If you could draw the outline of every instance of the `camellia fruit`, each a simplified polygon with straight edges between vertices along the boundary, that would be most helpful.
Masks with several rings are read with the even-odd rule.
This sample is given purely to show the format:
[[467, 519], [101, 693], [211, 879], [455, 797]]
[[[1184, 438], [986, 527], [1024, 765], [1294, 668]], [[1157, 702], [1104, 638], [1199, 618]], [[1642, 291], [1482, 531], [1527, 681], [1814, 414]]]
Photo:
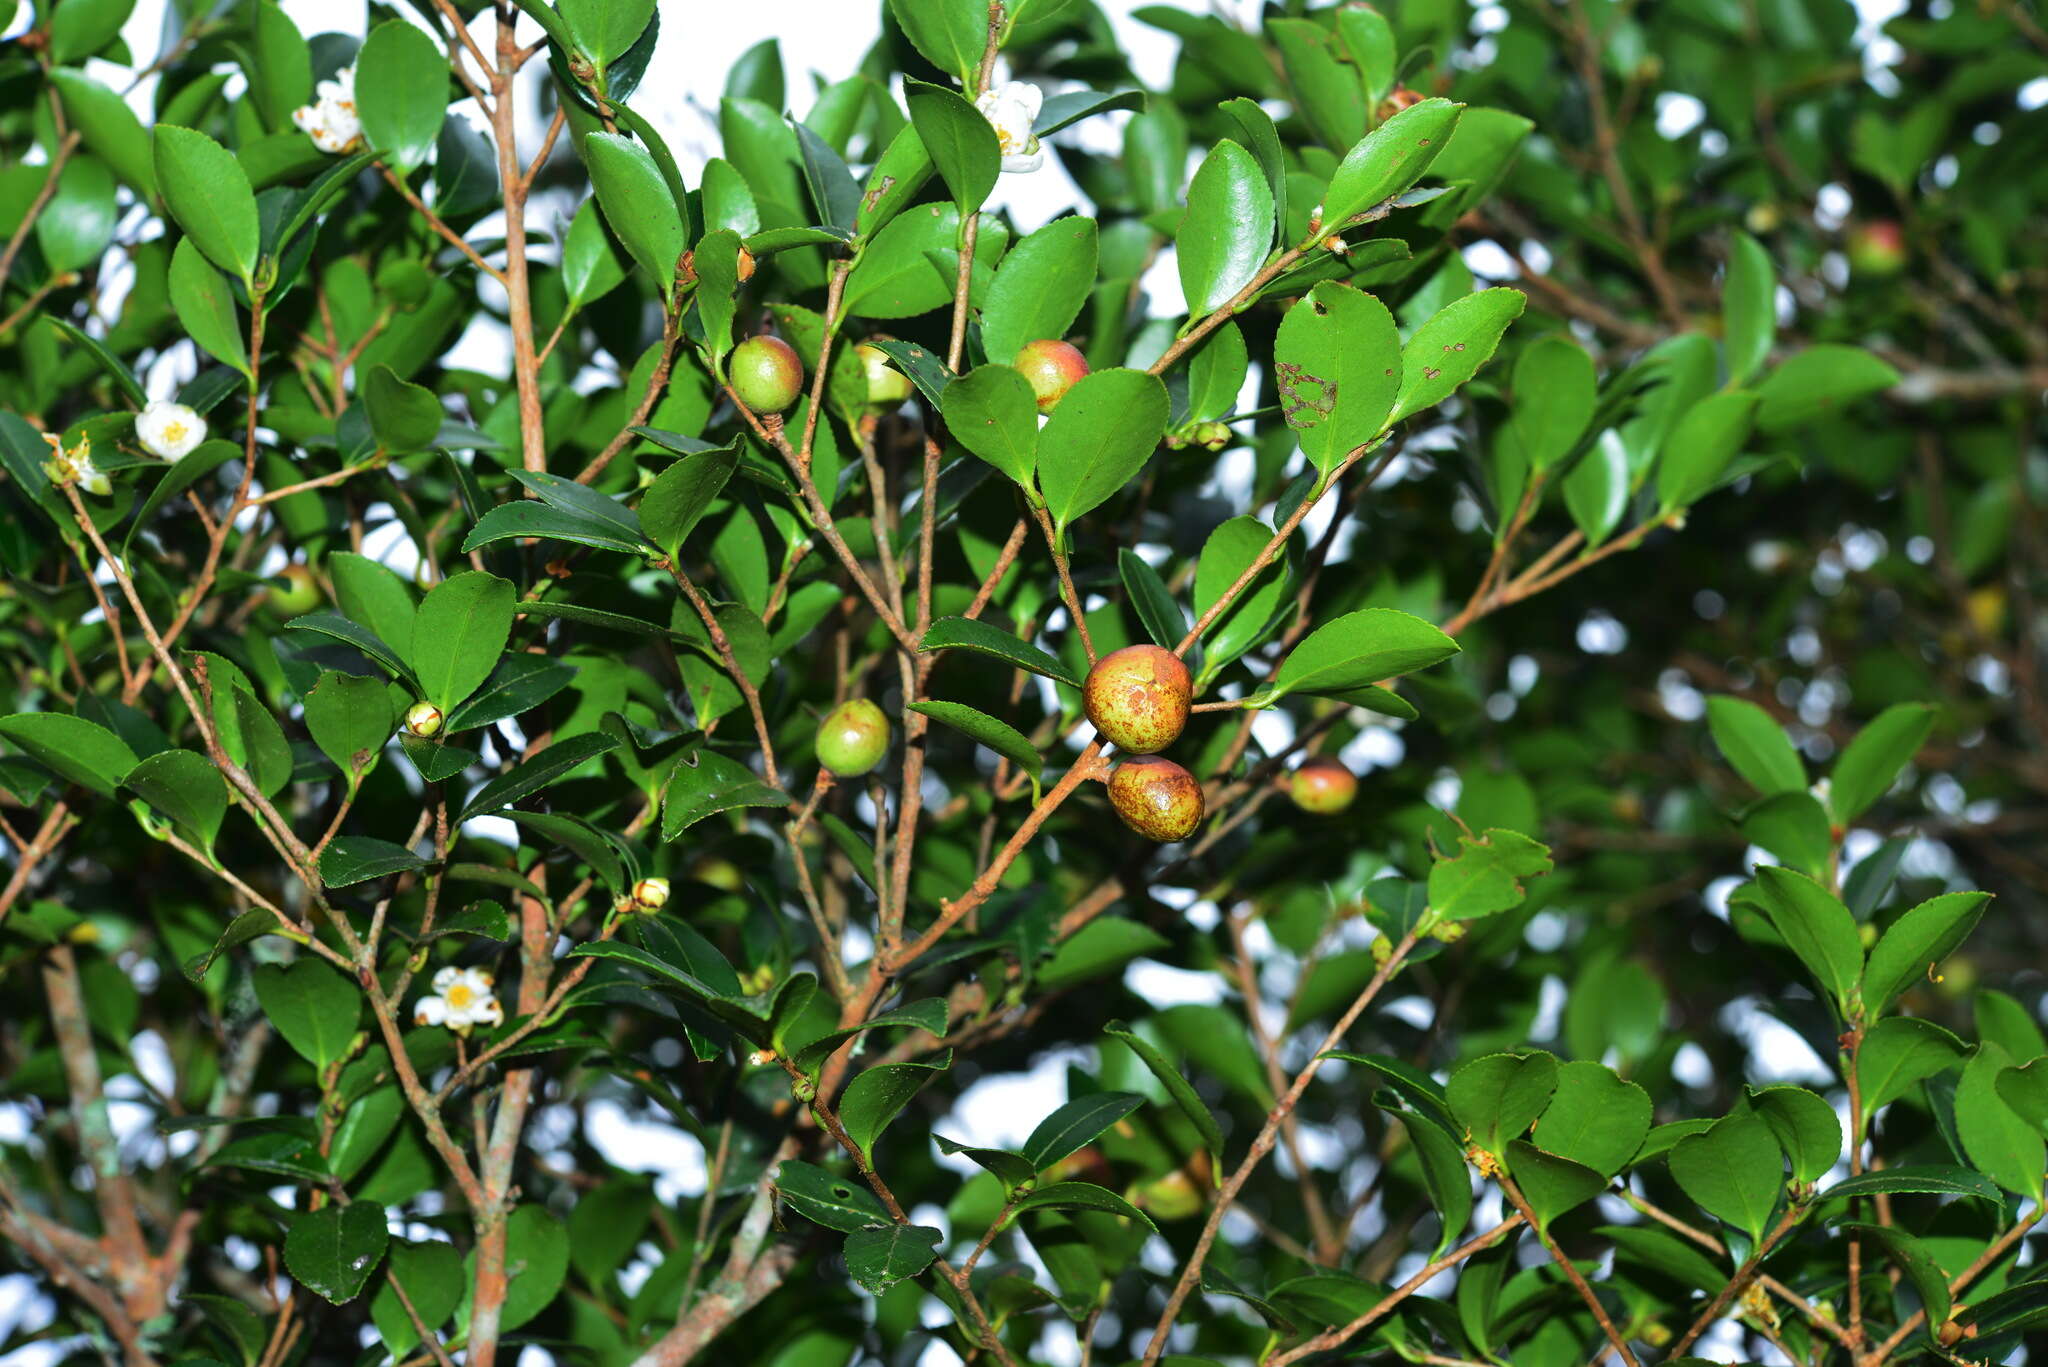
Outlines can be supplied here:
[[1903, 232], [1899, 224], [1891, 220], [1878, 220], [1855, 227], [1850, 233], [1847, 246], [1847, 255], [1854, 274], [1867, 277], [1889, 277], [1898, 274], [1906, 265], [1907, 253]]
[[894, 367], [888, 355], [872, 345], [861, 344], [856, 351], [863, 364], [868, 388], [868, 401], [870, 406], [880, 409], [893, 409], [909, 399], [912, 392], [912, 382]]
[[310, 568], [303, 564], [293, 563], [281, 568], [271, 579], [285, 581], [282, 585], [273, 583], [262, 600], [262, 605], [269, 614], [282, 618], [298, 617], [316, 610], [323, 600], [323, 594], [317, 579]]
[[1055, 339], [1040, 339], [1026, 344], [1018, 353], [1013, 366], [1026, 378], [1034, 394], [1037, 407], [1041, 413], [1050, 413], [1073, 386], [1090, 372], [1084, 355], [1071, 344]]
[[757, 413], [782, 413], [794, 404], [802, 389], [804, 374], [803, 366], [794, 349], [779, 337], [763, 335], [749, 338], [734, 349], [727, 362], [728, 377], [734, 392], [742, 403]]
[[1313, 758], [1306, 761], [1293, 772], [1289, 784], [1291, 797], [1298, 808], [1310, 814], [1329, 815], [1343, 811], [1351, 805], [1357, 795], [1358, 783], [1356, 776], [1340, 762], [1328, 758]]
[[1128, 646], [1100, 658], [1090, 671], [1084, 684], [1084, 706], [1089, 720], [1105, 740], [1128, 754], [1150, 754], [1164, 749], [1182, 734], [1190, 712], [1192, 679], [1181, 658], [1157, 645]]
[[1136, 833], [1163, 844], [1184, 840], [1199, 826], [1205, 813], [1202, 787], [1190, 771], [1173, 761], [1157, 755], [1138, 755], [1119, 764], [1108, 781], [1109, 798], [1119, 817]]
[[880, 763], [888, 747], [891, 728], [887, 717], [875, 703], [866, 699], [854, 699], [841, 704], [825, 717], [820, 726], [816, 746], [817, 759], [823, 767], [839, 777], [855, 777], [869, 772]]

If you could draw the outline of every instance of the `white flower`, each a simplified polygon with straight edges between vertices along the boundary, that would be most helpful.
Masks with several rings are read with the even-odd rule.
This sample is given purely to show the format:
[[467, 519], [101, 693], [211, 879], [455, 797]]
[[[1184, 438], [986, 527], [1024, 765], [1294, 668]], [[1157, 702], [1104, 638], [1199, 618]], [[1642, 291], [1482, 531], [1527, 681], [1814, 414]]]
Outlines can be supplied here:
[[1041, 109], [1043, 96], [1040, 88], [1025, 82], [1007, 82], [983, 92], [976, 98], [976, 106], [996, 132], [1002, 158], [1001, 171], [1022, 173], [1038, 170], [1044, 163], [1046, 153], [1031, 129]]
[[59, 434], [44, 432], [43, 437], [52, 449], [52, 457], [44, 465], [44, 471], [54, 485], [61, 487], [75, 483], [94, 496], [103, 497], [110, 495], [111, 485], [105, 474], [98, 470], [91, 458], [89, 436], [82, 434], [78, 443], [67, 451]]
[[135, 418], [135, 430], [138, 441], [149, 453], [169, 461], [179, 461], [204, 441], [207, 430], [206, 423], [194, 409], [179, 403], [156, 400], [147, 405]]
[[298, 108], [292, 116], [296, 126], [309, 135], [321, 151], [339, 155], [359, 151], [362, 141], [362, 128], [355, 101], [355, 67], [351, 65], [340, 70], [333, 79], [319, 82], [315, 104]]
[[482, 970], [451, 967], [440, 969], [433, 980], [435, 994], [423, 997], [416, 1003], [414, 1020], [418, 1026], [444, 1025], [459, 1034], [465, 1034], [477, 1024], [496, 1026], [503, 1022], [503, 1008], [494, 996], [492, 975]]

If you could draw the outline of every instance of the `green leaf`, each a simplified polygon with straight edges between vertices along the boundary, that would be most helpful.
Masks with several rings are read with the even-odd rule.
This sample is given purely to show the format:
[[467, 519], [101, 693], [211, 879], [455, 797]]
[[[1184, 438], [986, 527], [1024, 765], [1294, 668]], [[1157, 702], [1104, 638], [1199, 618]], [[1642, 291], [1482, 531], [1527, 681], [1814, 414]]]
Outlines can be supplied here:
[[1447, 1105], [1458, 1123], [1468, 1132], [1472, 1143], [1497, 1157], [1504, 1156], [1508, 1142], [1522, 1135], [1546, 1108], [1557, 1086], [1559, 1068], [1556, 1058], [1538, 1050], [1525, 1055], [1502, 1053], [1483, 1055], [1465, 1062], [1452, 1075], [1444, 1091]]
[[1104, 1033], [1122, 1042], [1132, 1051], [1161, 1084], [1178, 1107], [1194, 1126], [1213, 1158], [1221, 1164], [1224, 1140], [1219, 1123], [1184, 1074], [1151, 1042], [1128, 1028], [1120, 1021], [1111, 1021], [1105, 1028]]
[[893, 365], [914, 382], [918, 390], [934, 405], [940, 405], [945, 391], [955, 379], [945, 363], [943, 357], [917, 344], [890, 339], [875, 339], [868, 343], [889, 357]]
[[1060, 944], [1038, 972], [1039, 987], [1047, 989], [1067, 986], [1111, 973], [1135, 958], [1163, 949], [1169, 941], [1146, 925], [1118, 917], [1105, 917], [1090, 922]]
[[762, 781], [746, 767], [716, 752], [705, 751], [678, 760], [671, 770], [663, 797], [662, 840], [675, 840], [686, 828], [713, 814], [742, 807], [784, 806], [789, 803], [788, 795]]
[[1517, 359], [1513, 373], [1513, 402], [1509, 423], [1512, 442], [1530, 470], [1544, 472], [1575, 450], [1592, 418], [1597, 398], [1597, 372], [1592, 358], [1578, 342], [1563, 334], [1550, 334], [1526, 346]]
[[2036, 1129], [2048, 1132], [2048, 1060], [2037, 1059], [2023, 1067], [2005, 1069], [1996, 1076], [1995, 1085], [1998, 1095], [2012, 1111]]
[[107, 164], [123, 182], [142, 197], [154, 199], [157, 192], [153, 145], [139, 118], [120, 95], [78, 70], [61, 68], [48, 71], [48, 82], [57, 94], [70, 126], [79, 132], [84, 148]]
[[809, 1163], [791, 1159], [784, 1161], [777, 1170], [775, 1185], [780, 1197], [800, 1215], [826, 1228], [847, 1232], [891, 1224], [890, 1217], [878, 1199], [863, 1186]]
[[944, 1234], [936, 1228], [891, 1223], [883, 1227], [856, 1229], [845, 1239], [844, 1254], [848, 1274], [873, 1296], [882, 1296], [898, 1283], [921, 1274], [935, 1259]]
[[936, 68], [967, 82], [979, 66], [987, 43], [987, 10], [983, 0], [889, 0], [889, 11], [918, 52]]
[[800, 1047], [792, 1058], [799, 1068], [814, 1077], [821, 1066], [845, 1042], [873, 1029], [888, 1027], [914, 1027], [937, 1039], [944, 1038], [948, 1023], [948, 1007], [943, 998], [925, 998], [871, 1017], [858, 1026], [833, 1031]]
[[1165, 433], [1168, 415], [1168, 399], [1164, 385], [1155, 377], [1138, 370], [1117, 368], [1091, 372], [1069, 390], [1038, 435], [1039, 481], [1056, 528], [1062, 536], [1073, 521], [1108, 500], [1133, 479], [1151, 457]]
[[1679, 1140], [1667, 1159], [1674, 1180], [1696, 1204], [1716, 1217], [1748, 1233], [1753, 1243], [1762, 1239], [1783, 1182], [1783, 1156], [1768, 1124], [1755, 1114], [1735, 1114], [1719, 1120], [1710, 1130]]
[[1470, 1169], [1460, 1143], [1443, 1126], [1434, 1120], [1403, 1109], [1390, 1112], [1402, 1121], [1419, 1162], [1430, 1201], [1441, 1217], [1441, 1225], [1433, 1255], [1440, 1256], [1462, 1235], [1470, 1220], [1473, 1204]]
[[448, 60], [425, 31], [411, 23], [391, 19], [370, 30], [357, 56], [357, 103], [365, 140], [402, 177], [424, 163], [433, 151], [446, 115], [449, 95]]
[[1857, 1059], [1857, 1073], [1866, 1116], [1904, 1095], [1919, 1082], [1952, 1068], [1964, 1058], [1964, 1046], [1954, 1035], [1932, 1022], [1912, 1017], [1888, 1017], [1867, 1028]]
[[[1417, 329], [1402, 351], [1401, 389], [1389, 422], [1396, 422], [1441, 403], [1469, 379], [1492, 356], [1509, 324], [1523, 312], [1527, 297], [1517, 290], [1502, 287], [1479, 291], [1454, 300]], [[1418, 105], [1403, 113], [1411, 113], [1425, 106]]]
[[620, 533], [616, 520], [564, 509], [533, 500], [520, 499], [493, 507], [479, 519], [460, 547], [464, 554], [501, 541], [536, 537], [553, 539], [631, 555], [645, 554], [647, 547], [639, 536]]
[[1296, 691], [1317, 694], [1340, 693], [1429, 667], [1459, 652], [1459, 645], [1429, 622], [1395, 609], [1369, 608], [1335, 617], [1310, 633], [1291, 652], [1277, 675], [1272, 695], [1274, 699]]
[[474, 692], [496, 667], [509, 638], [516, 592], [512, 583], [483, 571], [465, 571], [442, 581], [427, 593], [416, 612], [409, 657], [425, 698], [447, 713]]
[[1985, 1175], [1960, 1167], [1945, 1165], [1901, 1165], [1845, 1179], [1821, 1194], [1827, 1199], [1888, 1194], [1927, 1194], [1978, 1198], [1999, 1206], [2003, 1203], [1998, 1184]]
[[1859, 347], [1825, 343], [1809, 347], [1776, 366], [1756, 387], [1759, 403], [1756, 415], [1757, 429], [1769, 436], [1807, 425], [1816, 418], [1837, 412], [1856, 401], [1900, 384], [1901, 376], [1891, 365]]
[[1653, 1109], [1648, 1093], [1597, 1062], [1581, 1060], [1564, 1063], [1558, 1069], [1556, 1091], [1536, 1124], [1534, 1137], [1546, 1153], [1568, 1160], [1611, 1178], [1630, 1163], [1650, 1130]]
[[376, 634], [380, 640], [410, 644], [416, 609], [415, 593], [407, 581], [386, 565], [352, 552], [330, 552], [324, 566], [334, 584], [336, 600], [345, 616]]
[[615, 248], [614, 240], [602, 221], [596, 200], [592, 197], [579, 206], [564, 237], [561, 264], [563, 284], [572, 309], [603, 297], [624, 281], [627, 267]]
[[90, 157], [73, 157], [61, 168], [55, 193], [47, 200], [35, 223], [36, 242], [43, 254], [45, 267], [54, 275], [83, 270], [97, 263], [110, 246], [117, 223], [116, 187], [114, 177], [104, 164]]
[[1218, 107], [1235, 122], [1243, 135], [1241, 141], [1256, 159], [1271, 191], [1276, 241], [1288, 229], [1288, 193], [1286, 160], [1279, 131], [1271, 115], [1254, 100], [1240, 96], [1222, 102]]
[[967, 1157], [997, 1177], [1003, 1184], [1007, 1192], [1035, 1178], [1037, 1170], [1021, 1156], [1007, 1150], [987, 1149], [961, 1145], [935, 1133], [932, 1138], [943, 1153]]
[[324, 962], [307, 956], [289, 965], [261, 964], [254, 969], [251, 981], [257, 1000], [278, 1032], [303, 1058], [323, 1068], [346, 1056], [360, 1021], [362, 998], [355, 984]]
[[1632, 1226], [1603, 1226], [1591, 1232], [1615, 1242], [1619, 1254], [1685, 1285], [1710, 1294], [1716, 1292], [1729, 1281], [1727, 1271], [1708, 1258], [1696, 1245], [1649, 1225]]
[[138, 759], [128, 745], [110, 730], [86, 719], [61, 713], [35, 712], [0, 718], [0, 737], [62, 778], [106, 797], [113, 797], [117, 785], [134, 769]]
[[[1274, 623], [1285, 602], [1292, 581], [1286, 556], [1276, 552], [1274, 559], [1227, 608], [1211, 622], [1205, 633], [1205, 674], [1213, 673], [1251, 648]], [[1255, 517], [1247, 515], [1229, 519], [1215, 528], [1206, 539], [1198, 560], [1194, 588], [1194, 605], [1197, 616], [1208, 612], [1263, 553], [1272, 540], [1273, 530]]]
[[617, 748], [620, 743], [616, 738], [603, 732], [585, 732], [554, 743], [513, 768], [482, 785], [468, 797], [457, 818], [458, 825], [474, 816], [494, 813], [561, 780], [590, 760]]
[[1573, 464], [1562, 482], [1566, 506], [1589, 548], [1599, 546], [1614, 532], [1626, 510], [1631, 486], [1626, 449], [1612, 430], [1596, 439], [1584, 457]]
[[1826, 812], [1817, 799], [1804, 790], [1778, 793], [1754, 804], [1743, 813], [1738, 826], [1746, 840], [1765, 849], [1788, 866], [1814, 877], [1824, 876], [1834, 846]]
[[576, 47], [602, 72], [637, 44], [658, 8], [658, 0], [558, 0], [560, 15]]
[[648, 149], [619, 134], [592, 132], [583, 141], [583, 152], [596, 196], [607, 223], [637, 263], [648, 274], [665, 300], [673, 297], [677, 267], [686, 244], [682, 218], [665, 179]]
[[1664, 445], [1657, 467], [1657, 493], [1661, 512], [1670, 513], [1687, 507], [1715, 488], [1725, 470], [1748, 441], [1758, 400], [1753, 393], [1733, 391], [1711, 395], [1699, 401], [1679, 419]]
[[137, 763], [125, 776], [122, 783], [185, 831], [197, 847], [210, 852], [226, 813], [229, 797], [225, 781], [214, 761], [191, 750], [173, 749], [154, 754]]
[[168, 278], [170, 300], [182, 328], [200, 348], [224, 364], [249, 376], [251, 368], [233, 295], [224, 277], [188, 239], [180, 241], [173, 253]]
[[1841, 1157], [1843, 1142], [1841, 1122], [1828, 1102], [1811, 1091], [1788, 1084], [1766, 1088], [1751, 1095], [1751, 1103], [1775, 1136], [1791, 1164], [1792, 1174], [1797, 1181], [1811, 1183], [1826, 1175]]
[[1190, 624], [1186, 613], [1158, 573], [1142, 557], [1129, 547], [1122, 547], [1118, 553], [1119, 572], [1131, 604], [1153, 642], [1169, 650], [1173, 649], [1187, 632]]
[[577, 676], [578, 666], [554, 663], [533, 654], [516, 653], [505, 656], [481, 689], [447, 715], [443, 732], [452, 733], [484, 726], [521, 715], [567, 687]]
[[1746, 383], [1767, 358], [1776, 336], [1776, 274], [1766, 249], [1746, 232], [1732, 232], [1730, 254], [1722, 289], [1723, 340], [1729, 386], [1736, 388]]
[[1057, 1209], [1075, 1209], [1099, 1211], [1117, 1215], [1133, 1220], [1149, 1228], [1157, 1229], [1151, 1219], [1123, 1198], [1101, 1186], [1083, 1182], [1060, 1182], [1041, 1187], [1019, 1199], [1012, 1208], [1015, 1215], [1034, 1210]]
[[1478, 839], [1462, 834], [1458, 838], [1459, 854], [1438, 857], [1431, 867], [1428, 884], [1430, 910], [1446, 920], [1461, 921], [1487, 916], [1518, 906], [1526, 897], [1523, 880], [1549, 873], [1553, 866], [1547, 846], [1511, 830], [1488, 829]]
[[[463, 1257], [450, 1243], [437, 1241], [413, 1244], [399, 1240], [390, 1246], [389, 1274], [404, 1290], [420, 1318], [431, 1331], [445, 1322], [460, 1305], [465, 1287]], [[389, 1282], [380, 1286], [372, 1299], [371, 1315], [382, 1336], [384, 1350], [401, 1359], [418, 1341], [418, 1330]]]
[[[1226, 321], [1215, 329], [1190, 357], [1188, 371], [1189, 417], [1197, 422], [1222, 419], [1233, 412], [1248, 373], [1249, 357], [1241, 329], [1233, 322]], [[1391, 353], [1398, 357], [1397, 341]]]
[[[389, 455], [414, 454], [432, 446], [447, 416], [432, 390], [401, 380], [387, 365], [372, 366], [363, 388], [363, 403], [379, 448]], [[411, 31], [412, 26], [399, 24]]]
[[413, 680], [412, 671], [391, 647], [372, 631], [342, 616], [329, 612], [319, 612], [298, 617], [285, 624], [287, 629], [309, 631], [328, 636], [352, 646], [396, 676], [409, 682]]
[[1726, 760], [1759, 793], [1767, 796], [1779, 793], [1805, 791], [1808, 785], [1804, 764], [1781, 727], [1759, 705], [1733, 696], [1712, 696], [1706, 702], [1710, 732]]
[[1366, 445], [1385, 430], [1404, 381], [1402, 345], [1393, 317], [1379, 299], [1339, 282], [1322, 282], [1286, 312], [1275, 340], [1276, 383], [1285, 420], [1315, 467], [1326, 476], [1353, 450]]
[[940, 405], [950, 434], [968, 450], [1028, 490], [1035, 488], [1039, 427], [1034, 395], [1024, 377], [1010, 365], [989, 363], [946, 385]]
[[932, 623], [919, 645], [920, 650], [967, 649], [1001, 660], [1013, 666], [1079, 689], [1082, 681], [1057, 658], [1033, 645], [983, 621], [961, 617], [943, 617]]
[[333, 1136], [330, 1164], [336, 1179], [347, 1182], [364, 1168], [387, 1139], [408, 1110], [406, 1101], [396, 1084], [374, 1089], [354, 1102], [347, 1110]]
[[1948, 1276], [1925, 1245], [1906, 1232], [1891, 1226], [1842, 1221], [1836, 1228], [1839, 1235], [1854, 1235], [1881, 1245], [1912, 1282], [1926, 1312], [1929, 1324], [1940, 1325], [1947, 1323], [1953, 1309]]
[[249, 284], [258, 257], [260, 241], [259, 215], [250, 181], [236, 157], [203, 133], [159, 122], [153, 130], [154, 170], [166, 209], [192, 241], [214, 265]]
[[1027, 738], [1013, 727], [970, 706], [954, 702], [929, 700], [909, 704], [909, 709], [931, 717], [962, 732], [1008, 759], [1036, 785], [1042, 778], [1043, 758]]
[[1402, 193], [1417, 181], [1449, 141], [1463, 107], [1441, 97], [1422, 101], [1394, 115], [1350, 149], [1333, 177], [1324, 198], [1322, 225], [1325, 232], [1338, 232], [1352, 216], [1363, 213]]
[[343, 887], [386, 876], [428, 866], [429, 861], [394, 843], [367, 836], [340, 836], [331, 840], [318, 861], [322, 881], [329, 887]]
[[[933, 203], [915, 207], [882, 229], [870, 242], [847, 279], [842, 308], [852, 316], [881, 319], [910, 318], [949, 305], [955, 295], [961, 217], [956, 205]], [[1005, 240], [999, 225], [993, 223], [983, 225], [975, 246], [976, 269], [983, 270], [995, 263]]]
[[285, 1263], [293, 1278], [336, 1305], [351, 1301], [362, 1289], [384, 1255], [389, 1239], [384, 1207], [372, 1201], [359, 1201], [346, 1205], [332, 1204], [321, 1210], [293, 1215], [284, 1242]]
[[1507, 1145], [1506, 1164], [1535, 1215], [1538, 1231], [1547, 1230], [1553, 1220], [1599, 1195], [1607, 1187], [1607, 1177], [1587, 1166], [1548, 1152], [1522, 1140], [1513, 1140]]
[[1846, 825], [1858, 817], [1886, 793], [1923, 744], [1934, 723], [1934, 709], [1927, 704], [1903, 703], [1886, 708], [1845, 746], [1831, 771], [1828, 802], [1837, 822]]
[[1809, 878], [1786, 869], [1763, 865], [1757, 869], [1756, 887], [1762, 909], [1773, 927], [1826, 993], [1843, 1019], [1847, 1019], [1862, 970], [1862, 951], [1853, 915], [1832, 894]]
[[1102, 1092], [1077, 1098], [1060, 1107], [1037, 1126], [1021, 1147], [1020, 1154], [1037, 1171], [1041, 1172], [1095, 1140], [1104, 1131], [1144, 1104], [1145, 1099], [1137, 1094], [1121, 1092]]
[[[996, 131], [976, 107], [957, 92], [907, 77], [903, 83], [911, 123], [962, 216], [979, 211], [1000, 175], [1001, 154]], [[913, 8], [937, 11], [971, 6], [974, 0], [923, 0]], [[979, 62], [981, 42], [977, 39], [970, 69]], [[906, 6], [892, 0], [892, 6], [900, 16]]]
[[863, 239], [871, 237], [894, 218], [924, 187], [934, 170], [932, 162], [914, 128], [906, 123], [890, 140], [872, 169], [863, 190], [855, 220], [857, 236]]
[[1893, 921], [1871, 951], [1862, 976], [1862, 997], [1866, 1011], [1880, 1013], [1914, 982], [1932, 977], [1934, 967], [1955, 950], [1976, 926], [1990, 897], [1981, 891], [1941, 894], [1910, 909]]
[[1030, 341], [1063, 338], [1093, 291], [1097, 277], [1098, 231], [1095, 219], [1071, 215], [1055, 220], [1018, 241], [1001, 259], [982, 305], [981, 324], [985, 352], [1004, 369]]
[[949, 1050], [933, 1059], [909, 1063], [877, 1065], [858, 1073], [848, 1085], [838, 1107], [840, 1122], [865, 1159], [872, 1160], [873, 1144], [918, 1092], [951, 1062]]
[[2039, 1130], [2007, 1104], [1996, 1085], [2001, 1072], [2013, 1068], [2017, 1061], [1998, 1043], [1987, 1041], [1981, 1043], [1965, 1065], [1955, 1093], [1955, 1126], [1964, 1152], [1976, 1169], [2002, 1187], [2038, 1202], [2042, 1199], [2044, 1168], [2048, 1168], [2048, 1149]]
[[673, 560], [679, 555], [681, 546], [726, 485], [740, 462], [737, 443], [685, 456], [671, 464], [643, 494], [638, 510], [641, 526], [649, 540]]
[[1267, 255], [1273, 232], [1273, 194], [1253, 154], [1232, 140], [1220, 140], [1196, 172], [1188, 188], [1187, 207], [1175, 237], [1179, 274], [1190, 317], [1200, 317], [1220, 308], [1253, 280]]

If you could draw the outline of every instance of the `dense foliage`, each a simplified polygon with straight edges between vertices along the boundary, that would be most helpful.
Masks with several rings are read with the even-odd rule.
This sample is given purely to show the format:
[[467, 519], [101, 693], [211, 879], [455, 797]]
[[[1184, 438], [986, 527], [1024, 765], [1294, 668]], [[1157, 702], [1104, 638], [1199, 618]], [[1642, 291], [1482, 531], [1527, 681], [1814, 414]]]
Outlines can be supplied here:
[[[352, 33], [305, 33], [270, 0], [173, 1], [158, 50], [123, 40], [134, 0], [0, 1], [0, 714], [0, 1349], [121, 1364], [603, 1364], [1514, 1362], [2020, 1360], [2048, 1305], [2036, 1229], [2048, 1165], [2041, 656], [2047, 34], [2022, 3], [1915, 4], [1873, 34], [1838, 0], [1280, 2], [1244, 29], [1191, 3], [1140, 7], [1134, 21], [1180, 45], [1169, 88], [1144, 90], [1096, 0], [888, 0], [860, 66], [789, 87], [772, 39], [733, 68], [706, 164], [679, 162], [645, 113], [686, 93], [643, 82], [658, 41], [700, 8], [645, 0], [412, 0]], [[1085, 199], [1050, 223], [1015, 222], [990, 195], [1060, 165]]]

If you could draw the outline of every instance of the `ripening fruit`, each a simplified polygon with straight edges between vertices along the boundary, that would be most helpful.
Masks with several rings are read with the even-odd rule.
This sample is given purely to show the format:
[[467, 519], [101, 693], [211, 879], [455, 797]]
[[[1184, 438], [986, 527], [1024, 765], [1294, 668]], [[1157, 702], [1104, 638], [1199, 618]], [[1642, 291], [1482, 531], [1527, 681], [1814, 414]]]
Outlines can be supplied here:
[[1014, 365], [1031, 386], [1040, 413], [1050, 413], [1073, 386], [1090, 372], [1083, 354], [1069, 343], [1055, 339], [1042, 339], [1028, 343], [1018, 352]]
[[1128, 646], [1100, 658], [1088, 674], [1084, 687], [1084, 703], [1087, 717], [1104, 739], [1128, 754], [1149, 754], [1163, 750], [1181, 735], [1189, 716], [1193, 680], [1181, 658], [1154, 644]]
[[1291, 776], [1289, 787], [1293, 801], [1302, 811], [1316, 815], [1330, 815], [1343, 811], [1351, 805], [1357, 795], [1358, 783], [1356, 776], [1340, 762], [1327, 758], [1311, 758], [1298, 767]]
[[1902, 229], [1896, 221], [1878, 220], [1859, 225], [1851, 231], [1847, 246], [1847, 253], [1853, 272], [1860, 276], [1882, 278], [1898, 274], [1906, 264], [1907, 252]]
[[750, 409], [758, 413], [782, 413], [794, 403], [802, 390], [804, 373], [801, 361], [792, 346], [778, 337], [763, 335], [749, 338], [734, 349], [728, 360], [728, 376], [735, 394]]
[[817, 759], [823, 767], [839, 777], [855, 777], [871, 771], [882, 761], [890, 740], [890, 723], [879, 707], [868, 699], [853, 699], [835, 708], [821, 723], [816, 744]]
[[886, 353], [871, 345], [861, 344], [856, 351], [863, 364], [868, 387], [868, 403], [879, 409], [893, 409], [910, 398], [912, 391], [911, 381], [894, 367]]
[[1162, 844], [1185, 840], [1200, 824], [1204, 814], [1204, 800], [1200, 784], [1188, 770], [1173, 761], [1157, 755], [1140, 755], [1119, 763], [1108, 782], [1110, 800], [1120, 818], [1132, 831]]
[[297, 617], [316, 610], [323, 600], [323, 593], [317, 579], [310, 568], [304, 564], [292, 563], [282, 568], [272, 579], [285, 581], [280, 585], [274, 582], [262, 598], [262, 606], [271, 615], [281, 618]]

